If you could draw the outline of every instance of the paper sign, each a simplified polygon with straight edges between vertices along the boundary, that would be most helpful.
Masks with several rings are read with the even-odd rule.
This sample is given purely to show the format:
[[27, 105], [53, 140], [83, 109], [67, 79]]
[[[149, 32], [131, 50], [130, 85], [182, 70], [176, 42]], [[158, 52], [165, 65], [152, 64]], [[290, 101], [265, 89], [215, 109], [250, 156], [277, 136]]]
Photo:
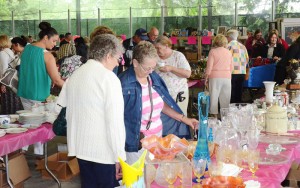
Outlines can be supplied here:
[[126, 40], [126, 35], [125, 34], [121, 34], [121, 37], [123, 41]]
[[172, 42], [172, 44], [177, 44], [177, 37], [170, 37], [170, 39]]
[[188, 38], [188, 42], [186, 43], [191, 44], [197, 44], [197, 38], [194, 36], [189, 36]]
[[203, 36], [202, 39], [202, 44], [211, 44], [211, 37], [209, 36]]

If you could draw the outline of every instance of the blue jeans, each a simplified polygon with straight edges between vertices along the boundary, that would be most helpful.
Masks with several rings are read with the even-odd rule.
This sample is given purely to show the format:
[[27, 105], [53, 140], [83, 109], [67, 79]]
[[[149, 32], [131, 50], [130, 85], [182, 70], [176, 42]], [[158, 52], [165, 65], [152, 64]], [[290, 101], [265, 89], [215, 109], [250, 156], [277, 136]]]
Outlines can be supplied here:
[[116, 177], [115, 164], [105, 164], [97, 163], [80, 159], [78, 159], [79, 166], [80, 170], [81, 184], [81, 188], [113, 188], [119, 185], [116, 179]]

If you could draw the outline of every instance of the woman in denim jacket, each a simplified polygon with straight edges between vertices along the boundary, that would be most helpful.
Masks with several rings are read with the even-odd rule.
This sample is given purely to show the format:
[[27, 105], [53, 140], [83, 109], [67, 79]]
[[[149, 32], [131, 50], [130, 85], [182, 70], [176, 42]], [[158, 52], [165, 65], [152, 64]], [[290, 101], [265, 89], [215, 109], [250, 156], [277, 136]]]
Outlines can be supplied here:
[[169, 134], [173, 134], [179, 137], [191, 138], [189, 126], [193, 129], [198, 127], [198, 120], [185, 117], [176, 103], [170, 95], [164, 82], [158, 74], [153, 71], [159, 58], [155, 48], [150, 42], [142, 41], [133, 49], [133, 55], [132, 66], [126, 71], [119, 76], [121, 82], [124, 100], [124, 114], [126, 134], [126, 141], [125, 146], [127, 163], [132, 164], [139, 158], [143, 150], [139, 146], [141, 137], [150, 135], [165, 136]]

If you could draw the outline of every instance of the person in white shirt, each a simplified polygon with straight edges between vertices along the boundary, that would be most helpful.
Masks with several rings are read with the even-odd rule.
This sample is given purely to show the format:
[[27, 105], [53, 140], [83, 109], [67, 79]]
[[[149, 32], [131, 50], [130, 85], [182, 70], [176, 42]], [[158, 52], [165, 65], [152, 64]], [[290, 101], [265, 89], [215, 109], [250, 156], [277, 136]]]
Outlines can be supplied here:
[[77, 156], [79, 164], [82, 188], [112, 188], [118, 185], [116, 179], [121, 178], [120, 167], [118, 157], [126, 161], [125, 144], [124, 107], [121, 84], [118, 78], [112, 71], [114, 67], [119, 65], [119, 62], [124, 51], [122, 46], [118, 39], [113, 35], [109, 34], [102, 34], [94, 38], [90, 46], [89, 55], [89, 60], [72, 74], [72, 75], [64, 86], [60, 95], [64, 100], [59, 99], [59, 104], [66, 107], [67, 131], [67, 137], [69, 156]]
[[155, 40], [154, 44], [160, 59], [157, 64], [158, 64], [158, 69], [155, 70], [161, 77], [165, 82], [169, 91], [169, 92], [172, 97], [177, 103], [185, 115], [187, 115], [188, 99], [189, 98], [187, 78], [189, 78], [191, 74], [191, 68], [184, 54], [178, 51], [172, 49], [172, 42], [168, 37], [164, 36], [160, 36]]

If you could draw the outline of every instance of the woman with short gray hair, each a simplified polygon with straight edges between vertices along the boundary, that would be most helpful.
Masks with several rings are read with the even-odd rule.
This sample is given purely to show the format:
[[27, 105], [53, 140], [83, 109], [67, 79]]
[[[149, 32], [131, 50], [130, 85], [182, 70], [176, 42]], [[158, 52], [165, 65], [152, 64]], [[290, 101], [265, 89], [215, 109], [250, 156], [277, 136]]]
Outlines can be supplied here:
[[127, 162], [129, 164], [133, 164], [140, 156], [144, 150], [141, 146], [140, 141], [142, 138], [154, 135], [161, 137], [169, 134], [173, 134], [179, 137], [184, 137], [190, 139], [190, 133], [189, 126], [193, 129], [197, 128], [199, 123], [196, 119], [192, 119], [185, 116], [170, 94], [163, 80], [154, 70], [159, 57], [155, 48], [150, 42], [142, 41], [133, 48], [132, 66], [129, 67], [126, 71], [119, 75], [121, 81], [124, 101], [125, 101], [125, 115], [126, 141], [125, 146]]
[[119, 65], [123, 51], [123, 47], [117, 38], [110, 34], [102, 34], [94, 38], [90, 46], [89, 59], [85, 64], [75, 71], [64, 86], [60, 97], [66, 99], [59, 101], [60, 105], [67, 107], [66, 114], [66, 118], [68, 123], [67, 130], [67, 136], [69, 156], [77, 156], [79, 164], [82, 188], [111, 188], [116, 187], [117, 183], [116, 179], [120, 178], [120, 167], [118, 159], [126, 160], [125, 147], [124, 105], [120, 81], [112, 71], [114, 67]]

